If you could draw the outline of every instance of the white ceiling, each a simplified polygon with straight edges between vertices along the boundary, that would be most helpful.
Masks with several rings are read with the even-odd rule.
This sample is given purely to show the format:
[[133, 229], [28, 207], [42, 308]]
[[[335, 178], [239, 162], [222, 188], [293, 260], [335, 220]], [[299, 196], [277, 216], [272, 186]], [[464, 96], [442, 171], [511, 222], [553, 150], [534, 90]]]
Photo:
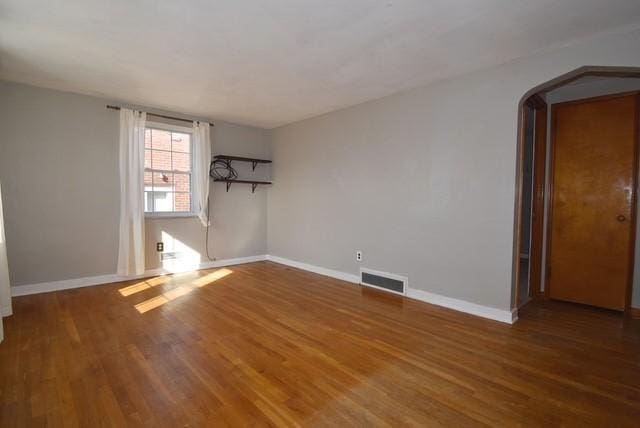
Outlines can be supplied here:
[[640, 22], [640, 0], [220, 0], [0, 0], [0, 78], [57, 89], [88, 94], [200, 116], [269, 128], [289, 123], [444, 78], [502, 63], [553, 45]]

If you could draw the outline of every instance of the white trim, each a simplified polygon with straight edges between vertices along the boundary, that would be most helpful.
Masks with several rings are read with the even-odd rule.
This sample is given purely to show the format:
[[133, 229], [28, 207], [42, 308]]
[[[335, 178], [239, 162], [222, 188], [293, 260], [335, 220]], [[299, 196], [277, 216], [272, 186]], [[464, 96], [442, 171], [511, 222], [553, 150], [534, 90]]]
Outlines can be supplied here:
[[[162, 130], [167, 131], [175, 131], [175, 132], [193, 135], [193, 129], [192, 127], [177, 125], [169, 123], [165, 123], [156, 121], [151, 121], [147, 120], [145, 126], [147, 128]], [[153, 115], [153, 113], [149, 113], [147, 114]]]
[[267, 255], [266, 260], [285, 265], [297, 268], [322, 275], [357, 284], [360, 284], [360, 278], [356, 275], [346, 273], [313, 265], [288, 259], [271, 255]]
[[[170, 271], [162, 268], [146, 270], [144, 274], [136, 276], [122, 276], [115, 274], [111, 274], [57, 281], [15, 286], [11, 286], [11, 293], [12, 297], [43, 293], [61, 290], [78, 288], [112, 283], [129, 280], [144, 278], [167, 274], [178, 273], [180, 272]], [[201, 262], [196, 270], [206, 269], [262, 261], [266, 259], [265, 255], [243, 257], [213, 261]]]
[[197, 213], [193, 212], [184, 212], [171, 211], [167, 212], [145, 212], [145, 219], [157, 219], [178, 218], [196, 218], [198, 217]]
[[[150, 149], [147, 149], [145, 144], [145, 150], [168, 152], [173, 158], [173, 153], [189, 154], [190, 166], [189, 172], [174, 170], [162, 170], [151, 168], [144, 168], [144, 172], [159, 173], [175, 173], [189, 175], [190, 179], [190, 188], [189, 192], [175, 192], [175, 184], [172, 186], [163, 186], [169, 188], [158, 192], [174, 193], [174, 211], [155, 211], [155, 200], [152, 195], [156, 192], [154, 183], [151, 186], [151, 190], [147, 190], [148, 186], [144, 185], [145, 199], [146, 204], [146, 192], [151, 192], [152, 196], [152, 207], [153, 211], [144, 211], [145, 218], [168, 218], [191, 217], [198, 217], [194, 205], [193, 190], [191, 185], [193, 182], [194, 156], [193, 155], [193, 127], [188, 127], [160, 122], [146, 121], [145, 126], [145, 134], [147, 129], [180, 133], [189, 135], [189, 144], [190, 148], [188, 153], [161, 149], [153, 149], [153, 144]], [[175, 211], [175, 193], [180, 193], [189, 194], [191, 207], [189, 212]], [[173, 160], [170, 165], [173, 167]], [[173, 144], [171, 144], [171, 149], [173, 148]]]
[[11, 302], [1, 308], [0, 309], [0, 317], [5, 317], [13, 315]]
[[449, 297], [417, 289], [408, 288], [407, 293], [407, 297], [417, 300], [436, 305], [459, 311], [509, 324], [515, 323], [518, 318], [518, 312], [516, 308], [511, 311], [494, 308], [473, 303], [467, 301]]
[[[360, 267], [360, 283], [365, 286], [377, 289], [383, 291], [395, 294], [400, 295], [406, 296], [408, 288], [408, 277], [395, 274], [387, 272]], [[363, 272], [400, 281], [403, 282], [403, 291], [399, 292], [380, 287], [372, 284], [366, 283], [361, 280]]]
[[[406, 289], [406, 297], [482, 317], [510, 324], [516, 323], [518, 316], [517, 308], [511, 311], [502, 310], [428, 292], [421, 290], [409, 288], [407, 282]], [[124, 277], [114, 274], [32, 284], [16, 286], [11, 286], [11, 293], [13, 297], [56, 291], [117, 282], [166, 274], [176, 273], [160, 268], [145, 271], [144, 275]], [[311, 272], [356, 284], [360, 284], [360, 276], [271, 255], [259, 255], [255, 256], [243, 257], [201, 263], [196, 270], [205, 269], [249, 263], [267, 260]], [[404, 278], [395, 274], [394, 276], [398, 278]], [[365, 269], [371, 272], [377, 272], [371, 270]]]
[[[407, 282], [406, 291], [406, 297], [413, 299], [459, 311], [509, 324], [515, 323], [518, 318], [517, 308], [511, 311], [498, 309], [469, 302], [416, 289], [409, 288]], [[266, 260], [282, 264], [356, 284], [360, 284], [360, 278], [356, 275], [329, 269], [272, 255], [267, 255]], [[395, 274], [394, 277], [404, 278]]]

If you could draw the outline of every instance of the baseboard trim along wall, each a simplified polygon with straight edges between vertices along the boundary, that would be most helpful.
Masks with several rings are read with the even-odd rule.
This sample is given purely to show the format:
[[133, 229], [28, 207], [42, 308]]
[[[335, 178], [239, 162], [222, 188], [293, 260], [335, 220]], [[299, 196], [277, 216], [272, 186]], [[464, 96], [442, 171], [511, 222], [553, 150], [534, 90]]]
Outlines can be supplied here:
[[300, 269], [318, 274], [353, 283], [358, 284], [360, 283], [360, 279], [358, 275], [350, 274], [309, 264], [271, 255], [267, 255], [266, 260]]
[[0, 309], [0, 316], [3, 317], [11, 316], [13, 314], [12, 309], [12, 305], [8, 304], [9, 305], [2, 306]]
[[[14, 297], [70, 289], [111, 283], [130, 280], [146, 278], [165, 274], [180, 273], [179, 271], [169, 271], [163, 268], [147, 270], [144, 274], [135, 276], [122, 276], [115, 274], [111, 274], [96, 276], [32, 284], [15, 286], [11, 287], [11, 295]], [[196, 270], [206, 269], [263, 261], [267, 258], [264, 255], [251, 256], [213, 261], [201, 262]]]
[[[32, 284], [16, 286], [11, 287], [11, 293], [13, 297], [91, 286], [144, 278], [166, 274], [179, 273], [160, 268], [145, 271], [144, 275], [132, 276], [123, 276], [112, 274]], [[408, 287], [406, 297], [413, 299], [505, 323], [512, 324], [517, 320], [517, 310], [507, 311], [481, 305]], [[258, 255], [256, 256], [242, 257], [201, 263], [196, 270], [207, 269], [261, 261], [266, 260], [333, 278], [355, 284], [360, 284], [360, 276], [272, 255]]]
[[[515, 323], [518, 318], [517, 313], [517, 309], [510, 311], [502, 310], [432, 293], [417, 289], [407, 287], [406, 297], [417, 300], [485, 318], [509, 324]], [[352, 283], [359, 284], [360, 280], [359, 276], [317, 266], [272, 255], [267, 255], [266, 260], [300, 269], [327, 276]]]
[[458, 299], [427, 292], [422, 290], [409, 288], [407, 292], [407, 297], [422, 301], [428, 303], [440, 306], [478, 316], [509, 324], [515, 323], [518, 318], [518, 312], [516, 308], [511, 311], [508, 311], [481, 305]]

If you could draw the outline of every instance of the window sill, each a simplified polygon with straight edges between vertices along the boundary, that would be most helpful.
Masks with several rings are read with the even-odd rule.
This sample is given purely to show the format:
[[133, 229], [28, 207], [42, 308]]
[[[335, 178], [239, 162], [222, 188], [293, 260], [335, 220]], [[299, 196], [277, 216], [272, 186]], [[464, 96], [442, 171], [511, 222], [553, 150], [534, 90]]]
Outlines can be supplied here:
[[167, 213], [145, 213], [145, 219], [160, 219], [181, 218], [197, 218], [198, 216], [197, 214], [192, 212], [186, 213], [169, 212]]

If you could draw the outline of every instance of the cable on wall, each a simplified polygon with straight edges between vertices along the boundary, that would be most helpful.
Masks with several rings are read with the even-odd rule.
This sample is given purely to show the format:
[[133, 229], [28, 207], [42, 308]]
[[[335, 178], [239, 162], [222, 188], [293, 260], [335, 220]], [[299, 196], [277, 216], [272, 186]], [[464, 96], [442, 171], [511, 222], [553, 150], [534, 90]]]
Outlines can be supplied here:
[[210, 176], [215, 179], [234, 180], [238, 178], [238, 174], [236, 170], [231, 166], [231, 161], [224, 159], [217, 159], [212, 161], [210, 165]]
[[207, 199], [207, 221], [205, 235], [205, 246], [206, 254], [207, 258], [211, 261], [215, 261], [215, 258], [211, 257], [209, 253], [209, 240], [210, 218], [210, 213], [211, 209], [210, 198], [209, 196]]
[[[211, 162], [209, 174], [211, 178], [217, 179], [234, 180], [238, 178], [238, 173], [231, 165], [231, 161], [224, 159], [217, 159]], [[215, 258], [211, 257], [209, 251], [209, 236], [210, 222], [211, 208], [210, 197], [207, 200], [207, 222], [205, 234], [205, 246], [207, 258], [211, 261], [215, 261]]]

